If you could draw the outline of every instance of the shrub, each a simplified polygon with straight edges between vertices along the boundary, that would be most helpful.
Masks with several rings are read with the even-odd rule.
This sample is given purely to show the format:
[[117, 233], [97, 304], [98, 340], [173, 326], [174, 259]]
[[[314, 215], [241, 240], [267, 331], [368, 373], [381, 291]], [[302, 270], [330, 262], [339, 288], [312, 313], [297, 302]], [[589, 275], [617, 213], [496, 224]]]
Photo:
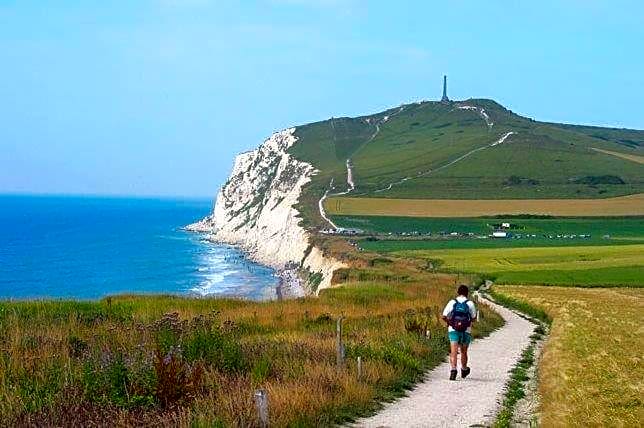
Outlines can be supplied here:
[[197, 389], [200, 387], [203, 374], [203, 370], [202, 366], [198, 364], [191, 368], [183, 362], [180, 356], [177, 352], [171, 352], [165, 355], [157, 348], [154, 365], [157, 381], [155, 396], [156, 400], [164, 407], [168, 407], [176, 403], [192, 398]]

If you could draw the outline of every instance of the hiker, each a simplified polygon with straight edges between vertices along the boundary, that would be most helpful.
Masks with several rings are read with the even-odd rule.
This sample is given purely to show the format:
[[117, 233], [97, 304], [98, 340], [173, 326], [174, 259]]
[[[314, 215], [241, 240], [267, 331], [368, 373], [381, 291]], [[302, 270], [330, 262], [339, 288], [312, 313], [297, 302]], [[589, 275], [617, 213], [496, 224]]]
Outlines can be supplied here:
[[468, 376], [470, 372], [468, 365], [468, 347], [472, 340], [471, 331], [472, 322], [476, 321], [477, 315], [477, 311], [473, 302], [468, 300], [469, 288], [465, 285], [459, 285], [457, 292], [457, 297], [449, 301], [445, 307], [442, 316], [443, 320], [448, 324], [448, 336], [450, 343], [450, 361], [451, 365], [450, 380], [456, 380], [457, 372], [457, 356], [460, 347], [461, 357], [461, 375], [463, 379]]

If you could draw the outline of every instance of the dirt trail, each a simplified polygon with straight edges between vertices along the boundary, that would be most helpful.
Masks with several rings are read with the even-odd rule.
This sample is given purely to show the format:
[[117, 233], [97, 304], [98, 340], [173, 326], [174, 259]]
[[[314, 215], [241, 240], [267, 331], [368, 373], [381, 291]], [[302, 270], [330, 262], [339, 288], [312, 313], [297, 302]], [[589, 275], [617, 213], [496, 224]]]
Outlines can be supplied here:
[[420, 172], [415, 176], [409, 176], [397, 181], [391, 183], [387, 186], [383, 188], [375, 190], [374, 193], [378, 193], [391, 190], [393, 186], [399, 185], [409, 180], [424, 177], [432, 173], [434, 173], [449, 167], [478, 152], [504, 143], [510, 135], [517, 134], [513, 131], [505, 133], [497, 140], [487, 145], [474, 149], [447, 163], [435, 169], [431, 169], [424, 172]]
[[456, 381], [448, 381], [450, 367], [448, 362], [443, 363], [429, 373], [424, 381], [409, 392], [408, 396], [388, 404], [378, 413], [372, 417], [359, 420], [352, 427], [453, 427], [488, 426], [493, 423], [504, 395], [504, 389], [510, 375], [509, 370], [513, 368], [519, 359], [523, 350], [528, 346], [535, 325], [504, 307], [485, 301], [505, 319], [506, 323], [503, 327], [486, 338], [474, 341], [470, 348], [470, 366], [472, 371], [469, 377], [465, 379], [458, 377]]
[[[338, 229], [337, 225], [329, 218], [324, 208], [324, 203], [327, 198], [331, 196], [340, 196], [345, 195], [355, 190], [355, 184], [353, 176], [353, 166], [351, 158], [346, 158], [347, 180], [347, 190], [345, 191], [334, 193], [329, 193], [333, 188], [333, 178], [331, 181], [327, 190], [318, 202], [318, 206], [320, 215], [333, 229]], [[400, 109], [391, 115], [384, 116], [381, 120], [375, 123], [375, 128], [374, 132], [363, 145], [363, 146], [374, 140], [380, 131], [380, 125], [385, 123], [392, 117], [400, 113], [404, 110], [405, 106], [401, 106]], [[334, 131], [335, 131], [334, 123], [332, 118], [331, 125]], [[334, 134], [334, 141], [335, 139], [335, 132]]]

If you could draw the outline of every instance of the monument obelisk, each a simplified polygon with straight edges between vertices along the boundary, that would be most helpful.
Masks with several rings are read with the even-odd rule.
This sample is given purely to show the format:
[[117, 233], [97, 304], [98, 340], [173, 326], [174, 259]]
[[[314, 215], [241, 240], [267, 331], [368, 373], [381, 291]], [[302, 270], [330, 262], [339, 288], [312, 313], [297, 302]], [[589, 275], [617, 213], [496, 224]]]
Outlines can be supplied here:
[[443, 88], [443, 94], [441, 99], [441, 103], [442, 102], [446, 103], [450, 101], [447, 95], [447, 77], [448, 76], [444, 75]]

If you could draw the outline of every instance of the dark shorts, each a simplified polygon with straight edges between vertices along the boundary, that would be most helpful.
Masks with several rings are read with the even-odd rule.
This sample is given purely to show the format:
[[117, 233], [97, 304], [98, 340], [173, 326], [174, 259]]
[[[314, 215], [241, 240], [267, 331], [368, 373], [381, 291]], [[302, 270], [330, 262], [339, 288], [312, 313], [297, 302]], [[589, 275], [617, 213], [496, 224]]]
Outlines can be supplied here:
[[449, 341], [452, 343], [457, 343], [460, 345], [468, 345], [472, 342], [472, 338], [471, 334], [466, 332], [451, 331], [449, 332], [448, 333]]

